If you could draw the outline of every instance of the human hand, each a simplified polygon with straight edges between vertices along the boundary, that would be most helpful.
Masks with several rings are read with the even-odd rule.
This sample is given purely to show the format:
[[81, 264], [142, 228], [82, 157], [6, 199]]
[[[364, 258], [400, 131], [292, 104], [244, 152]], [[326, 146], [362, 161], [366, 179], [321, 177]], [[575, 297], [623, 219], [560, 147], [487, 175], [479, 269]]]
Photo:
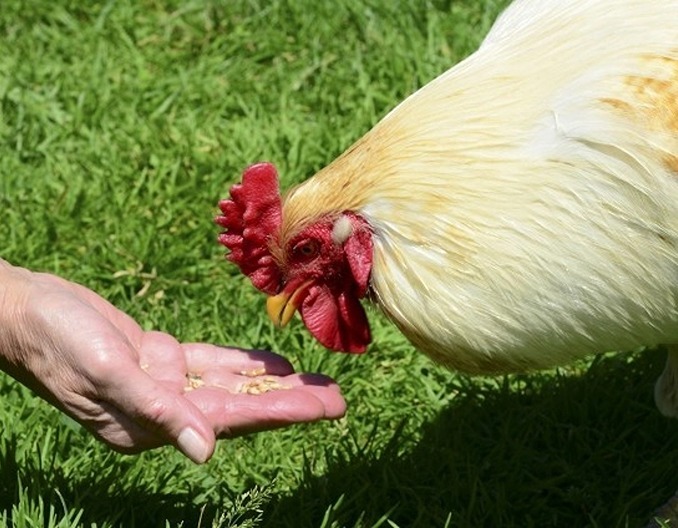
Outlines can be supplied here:
[[169, 444], [174, 445], [193, 461], [200, 463], [209, 459], [213, 453], [216, 438], [225, 438], [301, 422], [338, 418], [345, 413], [345, 403], [336, 384], [322, 375], [294, 374], [292, 366], [283, 358], [270, 352], [242, 350], [198, 343], [182, 344], [168, 334], [154, 331], [146, 332], [130, 317], [87, 288], [48, 274], [35, 273], [10, 266], [0, 260], [0, 367], [48, 401], [75, 419], [98, 438], [120, 452], [132, 453]]

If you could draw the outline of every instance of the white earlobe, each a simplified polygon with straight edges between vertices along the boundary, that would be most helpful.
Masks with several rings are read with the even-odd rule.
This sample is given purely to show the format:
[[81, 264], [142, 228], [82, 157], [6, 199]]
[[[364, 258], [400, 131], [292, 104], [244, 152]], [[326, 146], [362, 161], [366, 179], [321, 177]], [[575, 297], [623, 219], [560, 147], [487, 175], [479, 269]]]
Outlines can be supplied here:
[[346, 216], [342, 214], [335, 222], [332, 231], [332, 238], [335, 244], [341, 245], [350, 237], [353, 232], [353, 226], [351, 220]]

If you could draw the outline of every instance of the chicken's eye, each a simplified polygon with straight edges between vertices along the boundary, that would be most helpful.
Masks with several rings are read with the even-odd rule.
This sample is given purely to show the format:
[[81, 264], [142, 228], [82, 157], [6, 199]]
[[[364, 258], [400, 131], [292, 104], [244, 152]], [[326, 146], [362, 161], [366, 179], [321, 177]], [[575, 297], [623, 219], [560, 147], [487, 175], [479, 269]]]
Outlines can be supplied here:
[[313, 240], [305, 240], [295, 245], [293, 249], [294, 254], [306, 259], [308, 259], [317, 256], [319, 252], [319, 245], [317, 241]]

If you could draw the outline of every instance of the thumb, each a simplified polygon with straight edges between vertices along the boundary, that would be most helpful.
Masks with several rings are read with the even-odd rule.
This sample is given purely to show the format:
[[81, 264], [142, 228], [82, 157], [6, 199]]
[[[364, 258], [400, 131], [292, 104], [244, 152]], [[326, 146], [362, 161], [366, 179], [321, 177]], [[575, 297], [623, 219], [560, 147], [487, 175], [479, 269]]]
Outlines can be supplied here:
[[172, 444], [191, 460], [197, 463], [204, 463], [212, 456], [215, 446], [216, 440], [213, 428], [203, 413], [192, 403], [176, 390], [172, 384], [154, 379], [136, 364], [117, 365], [116, 371], [125, 375], [109, 376], [101, 379], [100, 389], [104, 397], [123, 416], [118, 418], [134, 450], [168, 444]]
[[215, 446], [216, 438], [212, 427], [201, 411], [192, 403], [181, 395], [165, 387], [150, 377], [143, 370], [139, 369], [127, 376], [126, 389], [118, 392], [118, 397], [113, 400], [129, 419], [146, 432], [161, 439], [163, 444], [168, 443], [172, 444], [191, 460], [197, 463], [204, 463], [212, 456]]

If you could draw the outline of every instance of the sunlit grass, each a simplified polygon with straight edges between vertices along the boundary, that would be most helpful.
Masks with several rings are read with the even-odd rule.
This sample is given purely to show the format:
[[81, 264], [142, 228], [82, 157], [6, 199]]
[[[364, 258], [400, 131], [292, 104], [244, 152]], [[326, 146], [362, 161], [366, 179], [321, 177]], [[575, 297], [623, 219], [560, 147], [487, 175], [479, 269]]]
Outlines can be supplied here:
[[370, 312], [376, 342], [365, 356], [332, 355], [317, 345], [299, 323], [279, 332], [266, 321], [262, 297], [223, 257], [212, 221], [216, 203], [250, 162], [269, 159], [278, 165], [285, 188], [311, 175], [355, 140], [402, 98], [474, 50], [505, 2], [488, 0], [391, 2], [387, 0], [178, 2], [3, 0], [0, 10], [0, 255], [14, 264], [58, 274], [93, 288], [148, 327], [166, 330], [181, 338], [272, 349], [286, 354], [299, 370], [323, 371], [339, 380], [349, 403], [348, 416], [339, 422], [301, 426], [221, 443], [212, 462], [198, 468], [168, 448], [129, 458], [110, 452], [68, 420], [7, 377], [0, 377], [0, 524], [10, 526], [304, 526], [637, 527], [675, 490], [678, 425], [658, 415], [652, 403], [652, 384], [661, 369], [662, 353], [608, 356], [563, 370], [526, 376], [469, 379], [440, 369], [414, 350], [377, 312]]

